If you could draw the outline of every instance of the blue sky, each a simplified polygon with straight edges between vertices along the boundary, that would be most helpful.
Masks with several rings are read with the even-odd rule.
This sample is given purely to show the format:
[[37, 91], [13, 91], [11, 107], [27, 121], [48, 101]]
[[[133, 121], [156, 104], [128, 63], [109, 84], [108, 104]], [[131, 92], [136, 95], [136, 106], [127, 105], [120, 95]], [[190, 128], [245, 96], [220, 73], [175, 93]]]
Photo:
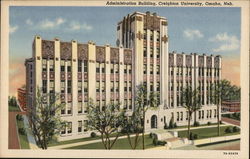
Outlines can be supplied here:
[[[168, 18], [169, 51], [173, 51], [189, 53], [193, 52], [211, 54], [220, 54], [223, 58], [228, 59], [233, 58], [238, 60], [235, 70], [239, 72], [240, 38], [240, 15], [240, 8], [215, 8], [198, 8], [184, 7], [186, 8], [176, 7], [47, 7], [38, 7], [12, 6], [9, 11], [10, 15], [10, 63], [14, 63], [16, 58], [23, 65], [25, 57], [26, 58], [32, 57], [32, 42], [35, 35], [40, 35], [44, 39], [52, 40], [56, 37], [60, 38], [63, 41], [69, 41], [73, 39], [83, 43], [92, 40], [98, 45], [110, 44], [115, 47], [116, 35], [116, 27], [118, 22], [125, 16], [136, 11], [143, 12], [149, 11]], [[17, 68], [14, 66], [10, 67], [10, 73], [14, 74]]]

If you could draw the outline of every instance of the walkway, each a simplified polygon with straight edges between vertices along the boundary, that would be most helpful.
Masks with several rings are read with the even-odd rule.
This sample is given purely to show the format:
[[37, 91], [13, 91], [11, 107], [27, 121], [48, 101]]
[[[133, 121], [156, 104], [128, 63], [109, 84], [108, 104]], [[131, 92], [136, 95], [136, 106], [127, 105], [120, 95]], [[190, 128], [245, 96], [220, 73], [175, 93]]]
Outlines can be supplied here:
[[27, 114], [24, 112], [9, 112], [9, 127], [8, 134], [9, 132], [8, 139], [8, 144], [9, 142], [8, 147], [10, 149], [20, 149], [19, 140], [18, 131], [16, 121], [16, 115], [19, 114]]
[[221, 118], [223, 122], [229, 123], [235, 125], [240, 126], [240, 121], [229, 118], [223, 117]]
[[27, 134], [27, 138], [29, 143], [30, 149], [39, 149], [37, 145], [36, 146], [36, 142], [32, 132], [30, 128], [28, 119], [26, 115], [23, 115], [24, 121], [24, 126], [26, 130]]

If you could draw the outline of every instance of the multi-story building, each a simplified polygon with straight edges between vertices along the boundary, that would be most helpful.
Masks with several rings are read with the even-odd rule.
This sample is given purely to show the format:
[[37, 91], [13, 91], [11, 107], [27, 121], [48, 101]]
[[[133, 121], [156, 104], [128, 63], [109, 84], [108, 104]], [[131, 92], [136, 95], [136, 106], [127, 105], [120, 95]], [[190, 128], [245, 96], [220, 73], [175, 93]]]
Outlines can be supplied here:
[[27, 102], [29, 107], [35, 107], [36, 88], [40, 87], [44, 93], [50, 93], [59, 92], [61, 95], [61, 101], [67, 105], [61, 112], [62, 119], [68, 121], [68, 127], [62, 131], [59, 140], [64, 140], [89, 136], [89, 132], [84, 126], [84, 122], [87, 122], [86, 113], [86, 106], [90, 97], [96, 102], [97, 106], [103, 107], [110, 102], [121, 103], [121, 107], [129, 112], [133, 112], [134, 99], [136, 88], [139, 84], [143, 84], [147, 87], [147, 92], [158, 92], [159, 105], [157, 110], [148, 110], [146, 114], [145, 127], [147, 131], [157, 128], [161, 128], [173, 118], [177, 125], [186, 125], [186, 112], [185, 108], [181, 107], [179, 94], [184, 87], [189, 83], [194, 88], [198, 88], [198, 85], [202, 86], [201, 92], [203, 93], [203, 107], [197, 120], [202, 123], [217, 121], [216, 116], [211, 114], [216, 114], [216, 106], [210, 102], [208, 92], [210, 84], [220, 79], [221, 58], [218, 56], [210, 56], [194, 54], [188, 55], [184, 54], [168, 53], [168, 48], [167, 19], [154, 14], [136, 12], [125, 17], [118, 23], [117, 30], [117, 47], [112, 47], [108, 45], [102, 46], [98, 46], [91, 41], [86, 44], [80, 43], [74, 40], [70, 42], [61, 42], [58, 38], [52, 41], [44, 40], [39, 36], [35, 37], [33, 45], [33, 57], [26, 60], [26, 68]]
[[26, 94], [26, 88], [24, 87], [20, 87], [22, 88], [18, 88], [17, 92], [18, 96], [17, 94], [18, 98], [18, 101], [20, 106], [23, 111], [26, 111], [26, 101], [27, 103]]

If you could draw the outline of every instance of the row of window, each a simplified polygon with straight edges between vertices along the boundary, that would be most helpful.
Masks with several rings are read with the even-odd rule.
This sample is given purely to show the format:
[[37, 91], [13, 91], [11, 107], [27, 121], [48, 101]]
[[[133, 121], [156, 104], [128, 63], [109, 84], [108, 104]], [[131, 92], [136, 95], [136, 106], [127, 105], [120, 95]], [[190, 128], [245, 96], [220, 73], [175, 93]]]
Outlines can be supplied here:
[[[202, 76], [204, 76], [204, 72], [206, 72], [206, 76], [209, 77], [213, 76], [212, 75], [212, 69], [207, 69], [207, 71], [204, 70], [204, 68], [199, 68], [198, 71], [198, 76], [204, 77]], [[176, 75], [178, 76], [182, 76], [183, 74], [183, 67], [177, 67], [176, 71]], [[195, 70], [187, 67], [185, 73], [186, 76], [191, 76], [192, 74], [192, 69], [193, 71]], [[214, 69], [214, 77], [217, 77], [215, 76], [219, 77], [219, 74], [220, 70], [218, 69]], [[169, 70], [170, 68], [170, 75], [174, 75], [174, 67], [170, 67]]]
[[[156, 35], [156, 41], [158, 41], [159, 43], [160, 39], [160, 31], [156, 31], [154, 34], [154, 30], [149, 30], [150, 38], [151, 42], [153, 39], [155, 33]], [[147, 40], [147, 29], [144, 29], [143, 32], [143, 39], [146, 40]]]
[[[145, 63], [143, 66], [143, 74], [147, 74], [147, 66]], [[156, 74], [160, 74], [160, 65], [156, 65]], [[153, 65], [150, 65], [150, 74], [153, 74], [154, 70], [153, 69]]]

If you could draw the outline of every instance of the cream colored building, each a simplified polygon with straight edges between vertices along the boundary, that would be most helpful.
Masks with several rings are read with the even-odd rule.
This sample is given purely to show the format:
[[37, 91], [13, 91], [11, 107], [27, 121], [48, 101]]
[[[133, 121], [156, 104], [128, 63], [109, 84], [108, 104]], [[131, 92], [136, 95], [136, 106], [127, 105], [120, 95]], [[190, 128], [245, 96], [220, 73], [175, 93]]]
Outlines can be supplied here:
[[27, 103], [28, 107], [35, 107], [34, 102], [36, 87], [41, 87], [44, 93], [50, 93], [59, 92], [61, 95], [61, 102], [66, 103], [66, 107], [61, 112], [62, 119], [68, 121], [68, 127], [59, 135], [59, 140], [66, 140], [90, 136], [90, 132], [82, 125], [87, 122], [86, 113], [86, 105], [91, 97], [101, 107], [105, 106], [108, 102], [121, 103], [121, 107], [125, 109], [129, 112], [133, 112], [135, 89], [139, 84], [145, 84], [148, 92], [153, 91], [159, 92], [160, 96], [158, 98], [160, 102], [159, 106], [157, 110], [148, 110], [145, 121], [146, 131], [158, 128], [162, 129], [165, 123], [169, 123], [172, 116], [177, 125], [186, 125], [186, 110], [181, 107], [179, 96], [182, 89], [189, 83], [194, 88], [201, 86], [203, 97], [203, 107], [201, 111], [197, 113], [197, 120], [201, 123], [216, 122], [216, 106], [211, 103], [207, 93], [210, 85], [221, 78], [221, 57], [217, 56], [210, 56], [194, 54], [189, 55], [185, 54], [168, 53], [168, 22], [166, 18], [158, 16], [156, 13], [151, 14], [150, 12], [142, 13], [136, 12], [125, 17], [118, 23], [117, 30], [117, 47], [112, 47], [108, 45], [102, 46], [98, 46], [93, 42], [89, 41], [86, 45], [73, 40], [70, 42], [63, 42], [58, 39], [51, 40], [44, 40], [39, 36], [35, 37], [33, 45], [33, 57], [25, 61], [26, 71]]

